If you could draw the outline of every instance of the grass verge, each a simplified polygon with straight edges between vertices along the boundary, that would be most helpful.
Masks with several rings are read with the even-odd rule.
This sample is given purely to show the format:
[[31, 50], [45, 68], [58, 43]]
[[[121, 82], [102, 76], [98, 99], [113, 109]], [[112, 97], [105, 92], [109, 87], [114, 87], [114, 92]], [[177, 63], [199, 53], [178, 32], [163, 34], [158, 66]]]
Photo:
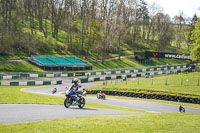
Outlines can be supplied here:
[[189, 132], [196, 133], [200, 131], [200, 114], [182, 113], [164, 113], [154, 114], [147, 113], [143, 114], [124, 115], [106, 116], [97, 116], [72, 118], [62, 119], [58, 119], [42, 121], [16, 124], [4, 125], [0, 125], [0, 132], [8, 133], [12, 132], [19, 133], [34, 133], [38, 132], [47, 133], [64, 133], [68, 132], [73, 133], [110, 133], [119, 133], [124, 132], [128, 133], [139, 132], [152, 133], [150, 132], [157, 133], [166, 133], [170, 132], [183, 133], [187, 133]]
[[175, 95], [180, 96], [184, 96], [191, 97], [200, 98], [200, 91], [199, 86], [200, 78], [200, 72], [196, 72], [192, 73], [186, 73], [174, 75], [160, 76], [152, 78], [142, 79], [135, 80], [126, 82], [117, 83], [113, 82], [113, 84], [112, 84], [97, 86], [89, 88], [89, 89], [94, 90], [101, 90], [118, 91], [131, 92], [142, 93], [153, 94], [151, 93], [162, 94]]

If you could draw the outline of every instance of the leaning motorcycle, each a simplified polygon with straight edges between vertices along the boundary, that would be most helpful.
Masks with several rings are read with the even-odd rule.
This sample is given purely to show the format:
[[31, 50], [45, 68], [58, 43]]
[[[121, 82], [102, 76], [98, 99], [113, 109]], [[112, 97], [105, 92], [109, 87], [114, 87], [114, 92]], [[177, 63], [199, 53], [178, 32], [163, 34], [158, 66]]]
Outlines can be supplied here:
[[67, 108], [71, 107], [69, 106], [74, 106], [78, 105], [79, 108], [83, 108], [85, 105], [85, 100], [84, 96], [86, 95], [86, 91], [83, 89], [80, 94], [75, 93], [74, 89], [68, 89], [67, 87], [66, 91], [66, 95], [65, 95], [66, 97], [64, 101], [64, 106]]
[[97, 97], [98, 99], [102, 99], [105, 100], [106, 98], [106, 97], [105, 93], [97, 93]]

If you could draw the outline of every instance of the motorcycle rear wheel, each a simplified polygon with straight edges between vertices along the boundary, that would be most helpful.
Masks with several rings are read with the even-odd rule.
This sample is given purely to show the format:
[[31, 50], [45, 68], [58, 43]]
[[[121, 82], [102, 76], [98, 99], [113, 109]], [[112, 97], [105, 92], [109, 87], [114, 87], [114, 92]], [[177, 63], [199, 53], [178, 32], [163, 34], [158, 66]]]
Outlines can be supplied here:
[[79, 105], [78, 104], [79, 108], [83, 108], [85, 105], [85, 98], [82, 98]]
[[107, 99], [106, 98], [105, 94], [103, 97], [103, 100]]
[[72, 102], [71, 98], [67, 97], [64, 102], [64, 106], [67, 108], [69, 108], [72, 103]]

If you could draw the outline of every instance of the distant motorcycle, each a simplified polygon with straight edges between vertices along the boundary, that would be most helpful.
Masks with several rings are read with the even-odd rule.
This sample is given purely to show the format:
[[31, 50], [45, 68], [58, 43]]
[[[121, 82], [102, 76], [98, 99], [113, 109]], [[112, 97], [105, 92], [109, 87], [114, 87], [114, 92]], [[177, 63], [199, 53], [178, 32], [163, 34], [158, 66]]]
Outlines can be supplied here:
[[97, 97], [98, 99], [102, 99], [105, 100], [106, 98], [106, 97], [105, 93], [97, 93]]
[[52, 94], [56, 93], [57, 92], [57, 88], [54, 88], [52, 92]]
[[69, 106], [74, 106], [78, 105], [79, 108], [83, 108], [85, 105], [85, 100], [84, 96], [86, 95], [86, 92], [84, 88], [83, 91], [79, 94], [78, 94], [73, 90], [75, 89], [68, 89], [67, 87], [66, 93], [65, 97], [66, 95], [66, 97], [64, 101], [64, 106], [67, 108], [71, 107]]

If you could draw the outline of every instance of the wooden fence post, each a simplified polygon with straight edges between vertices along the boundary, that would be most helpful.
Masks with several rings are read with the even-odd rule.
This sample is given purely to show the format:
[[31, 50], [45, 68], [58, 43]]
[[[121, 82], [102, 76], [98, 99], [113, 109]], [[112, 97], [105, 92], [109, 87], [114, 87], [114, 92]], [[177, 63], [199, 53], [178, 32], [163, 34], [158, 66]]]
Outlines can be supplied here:
[[165, 83], [166, 86], [168, 83], [168, 78], [166, 78]]
[[181, 80], [181, 87], [183, 84], [183, 77]]

